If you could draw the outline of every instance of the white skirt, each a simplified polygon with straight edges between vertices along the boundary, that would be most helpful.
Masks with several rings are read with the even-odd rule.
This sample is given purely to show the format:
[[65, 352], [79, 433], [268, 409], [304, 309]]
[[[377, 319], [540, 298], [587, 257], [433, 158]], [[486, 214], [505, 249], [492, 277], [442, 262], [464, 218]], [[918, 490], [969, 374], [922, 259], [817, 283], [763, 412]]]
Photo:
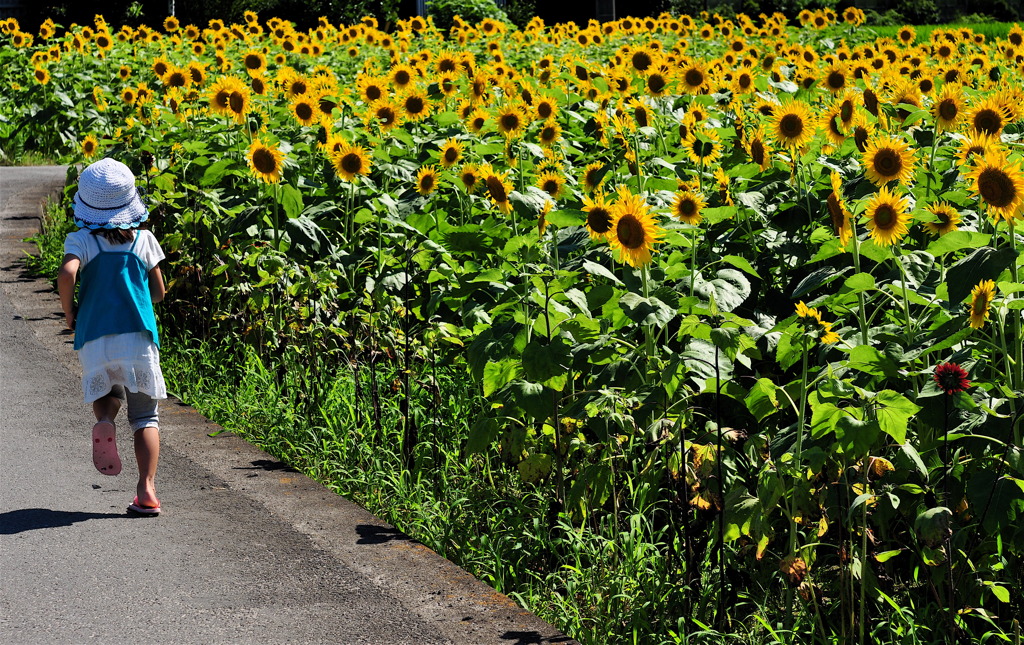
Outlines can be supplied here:
[[167, 399], [167, 393], [159, 359], [159, 349], [153, 342], [148, 332], [107, 335], [87, 342], [78, 352], [83, 371], [82, 385], [85, 403], [91, 403], [108, 394], [113, 385], [122, 385], [129, 391], [147, 394], [154, 399]]

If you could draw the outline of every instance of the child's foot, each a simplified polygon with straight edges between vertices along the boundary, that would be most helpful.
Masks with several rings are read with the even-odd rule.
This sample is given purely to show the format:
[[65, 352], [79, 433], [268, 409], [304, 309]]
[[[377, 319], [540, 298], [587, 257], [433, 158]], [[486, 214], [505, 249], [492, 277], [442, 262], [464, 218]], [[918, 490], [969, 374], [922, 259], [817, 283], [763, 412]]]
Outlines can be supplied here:
[[103, 474], [111, 476], [117, 475], [121, 472], [122, 466], [117, 449], [115, 424], [108, 421], [102, 421], [95, 424], [92, 430], [93, 461], [97, 470]]
[[143, 484], [137, 485], [137, 495], [133, 501], [128, 507], [129, 511], [136, 513], [148, 515], [158, 515], [161, 511], [160, 503], [157, 498], [153, 489]]

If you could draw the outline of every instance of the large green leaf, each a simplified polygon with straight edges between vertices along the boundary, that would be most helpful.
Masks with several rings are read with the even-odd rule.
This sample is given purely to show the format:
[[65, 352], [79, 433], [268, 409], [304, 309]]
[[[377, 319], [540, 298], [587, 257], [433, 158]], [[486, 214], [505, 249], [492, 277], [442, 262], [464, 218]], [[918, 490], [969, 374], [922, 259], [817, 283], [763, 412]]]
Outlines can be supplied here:
[[625, 294], [620, 298], [619, 303], [630, 319], [639, 324], [647, 324], [659, 326], [664, 326], [676, 316], [676, 310], [656, 297], [645, 298], [635, 293], [630, 292]]
[[712, 297], [720, 311], [730, 312], [737, 308], [750, 296], [751, 286], [746, 276], [736, 269], [725, 268], [718, 271], [717, 276], [708, 282], [700, 275], [695, 276], [694, 291], [704, 299], [710, 301]]
[[907, 398], [892, 390], [884, 390], [877, 393], [874, 401], [877, 405], [876, 414], [881, 429], [892, 437], [897, 443], [902, 444], [906, 442], [907, 429], [909, 421], [921, 408]]
[[1015, 249], [1007, 247], [996, 249], [989, 247], [983, 247], [978, 249], [948, 268], [946, 281], [948, 286], [949, 301], [955, 303], [961, 302], [969, 296], [973, 288], [980, 282], [984, 280], [994, 280], [1017, 259], [1019, 253]]

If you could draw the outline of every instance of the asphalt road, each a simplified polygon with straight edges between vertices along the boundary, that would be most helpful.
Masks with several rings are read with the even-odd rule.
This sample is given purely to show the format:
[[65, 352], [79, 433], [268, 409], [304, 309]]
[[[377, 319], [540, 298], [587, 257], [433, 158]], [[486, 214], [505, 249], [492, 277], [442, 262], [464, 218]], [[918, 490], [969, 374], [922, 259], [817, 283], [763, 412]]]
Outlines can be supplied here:
[[63, 187], [63, 167], [0, 168], [0, 643], [314, 643], [395, 644], [472, 643], [533, 644], [574, 642], [417, 542], [227, 432], [210, 438], [219, 428], [173, 398], [161, 404], [162, 449], [157, 488], [164, 511], [158, 518], [128, 516], [124, 509], [132, 499], [137, 475], [128, 432], [118, 432], [124, 469], [118, 477], [103, 476], [92, 466], [90, 445], [91, 411], [82, 401], [78, 363], [63, 325], [59, 302], [47, 283], [27, 277], [19, 261], [32, 247], [21, 241], [37, 229], [41, 200]]

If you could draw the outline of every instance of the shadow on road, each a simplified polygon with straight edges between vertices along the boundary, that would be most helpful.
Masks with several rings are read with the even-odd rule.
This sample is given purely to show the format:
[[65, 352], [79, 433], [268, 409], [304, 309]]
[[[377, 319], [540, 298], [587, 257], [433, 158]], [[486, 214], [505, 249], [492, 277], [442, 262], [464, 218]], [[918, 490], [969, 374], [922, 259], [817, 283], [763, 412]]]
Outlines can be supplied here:
[[360, 537], [355, 544], [380, 544], [392, 541], [400, 540], [405, 541], [412, 541], [411, 538], [394, 528], [374, 525], [370, 524], [359, 524], [355, 528]]
[[564, 637], [549, 639], [542, 636], [539, 632], [533, 631], [507, 631], [499, 637], [503, 640], [514, 641], [513, 645], [541, 645], [547, 643], [565, 643], [572, 642], [572, 638]]
[[32, 530], [70, 526], [76, 523], [94, 519], [115, 518], [128, 519], [127, 515], [123, 513], [95, 513], [68, 511], [59, 511], [48, 509], [32, 508], [34, 509], [23, 509], [0, 513], [0, 535], [12, 535]]

